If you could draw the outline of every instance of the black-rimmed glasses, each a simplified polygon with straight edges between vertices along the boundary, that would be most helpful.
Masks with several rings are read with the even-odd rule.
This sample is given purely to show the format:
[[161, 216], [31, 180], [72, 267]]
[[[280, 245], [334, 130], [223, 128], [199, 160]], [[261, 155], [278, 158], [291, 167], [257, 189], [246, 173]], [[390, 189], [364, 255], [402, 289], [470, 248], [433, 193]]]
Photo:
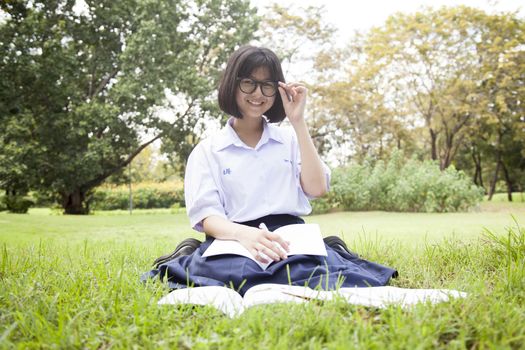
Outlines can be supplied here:
[[273, 97], [277, 92], [277, 82], [271, 81], [259, 81], [249, 78], [238, 78], [239, 83], [239, 87], [242, 92], [248, 94], [254, 93], [258, 86], [260, 86], [262, 94], [267, 97]]

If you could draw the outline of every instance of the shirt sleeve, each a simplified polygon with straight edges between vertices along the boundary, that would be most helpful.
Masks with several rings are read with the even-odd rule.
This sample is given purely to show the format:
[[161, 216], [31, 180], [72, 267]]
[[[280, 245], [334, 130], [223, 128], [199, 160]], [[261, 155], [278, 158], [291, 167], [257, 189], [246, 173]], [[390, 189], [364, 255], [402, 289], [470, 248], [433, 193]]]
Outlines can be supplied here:
[[226, 218], [225, 210], [213, 172], [213, 169], [208, 160], [205, 147], [200, 144], [192, 151], [187, 161], [184, 183], [186, 210], [192, 227], [196, 230], [202, 232], [204, 231], [202, 221], [209, 216], [214, 215]]

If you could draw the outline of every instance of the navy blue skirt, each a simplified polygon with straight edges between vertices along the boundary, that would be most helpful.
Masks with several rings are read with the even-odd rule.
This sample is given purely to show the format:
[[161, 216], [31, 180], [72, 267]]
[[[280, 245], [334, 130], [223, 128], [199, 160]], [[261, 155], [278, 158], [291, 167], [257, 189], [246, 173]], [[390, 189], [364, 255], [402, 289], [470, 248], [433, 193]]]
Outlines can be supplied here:
[[[262, 270], [255, 262], [248, 258], [236, 255], [222, 255], [203, 258], [203, 254], [214, 239], [208, 236], [206, 240], [192, 255], [182, 256], [159, 266], [159, 268], [146, 273], [144, 277], [153, 277], [158, 276], [162, 279], [166, 278], [169, 287], [173, 289], [204, 286], [225, 286], [233, 288], [242, 295], [250, 288], [259, 284], [268, 283], [289, 284], [329, 290], [338, 287], [357, 287], [380, 286], [386, 285], [391, 278], [397, 276], [397, 271], [379, 264], [365, 260], [341, 250], [335, 250], [326, 245], [327, 256], [293, 255], [284, 260], [273, 262], [266, 270]], [[287, 224], [305, 223], [302, 219], [294, 216], [286, 215], [274, 215], [243, 223], [257, 228], [260, 222], [265, 222], [270, 231]]]

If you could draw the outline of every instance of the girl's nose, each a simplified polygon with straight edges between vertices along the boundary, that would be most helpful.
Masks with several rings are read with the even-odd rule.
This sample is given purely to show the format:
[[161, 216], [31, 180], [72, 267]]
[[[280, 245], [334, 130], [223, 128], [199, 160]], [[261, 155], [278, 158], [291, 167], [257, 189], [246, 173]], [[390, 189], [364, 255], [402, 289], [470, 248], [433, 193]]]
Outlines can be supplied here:
[[252, 94], [252, 95], [259, 96], [263, 95], [262, 90], [262, 84], [257, 84], [256, 88]]

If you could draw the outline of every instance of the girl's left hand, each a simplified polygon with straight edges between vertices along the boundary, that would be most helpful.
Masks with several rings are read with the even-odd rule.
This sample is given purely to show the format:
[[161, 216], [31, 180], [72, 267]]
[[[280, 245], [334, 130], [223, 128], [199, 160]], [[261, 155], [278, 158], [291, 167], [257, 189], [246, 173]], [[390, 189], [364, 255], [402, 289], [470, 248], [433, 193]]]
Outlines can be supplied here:
[[279, 92], [282, 100], [286, 115], [292, 124], [303, 121], [307, 94], [308, 90], [303, 84], [299, 83], [292, 83], [286, 84], [282, 82], [279, 82]]

